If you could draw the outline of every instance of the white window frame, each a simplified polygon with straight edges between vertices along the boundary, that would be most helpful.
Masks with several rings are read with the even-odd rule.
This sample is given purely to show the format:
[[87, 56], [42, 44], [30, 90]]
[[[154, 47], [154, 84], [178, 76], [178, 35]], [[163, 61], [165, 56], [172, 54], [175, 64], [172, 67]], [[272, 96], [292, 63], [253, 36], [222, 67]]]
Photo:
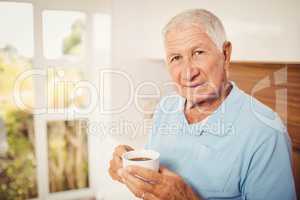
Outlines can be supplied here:
[[[4, 2], [24, 3], [28, 3], [32, 4], [33, 8], [34, 47], [33, 66], [34, 69], [44, 69], [48, 66], [63, 66], [63, 69], [83, 69], [83, 72], [88, 80], [92, 80], [90, 78], [93, 73], [97, 73], [97, 70], [102, 67], [106, 69], [110, 66], [100, 66], [102, 65], [101, 61], [96, 60], [93, 45], [94, 38], [93, 31], [93, 16], [96, 14], [106, 14], [110, 15], [110, 0], [94, 0], [86, 1], [56, 0], [46, 1], [40, 0], [4, 0]], [[77, 199], [99, 195], [100, 185], [99, 181], [101, 176], [100, 172], [97, 168], [98, 163], [92, 159], [97, 149], [95, 149], [98, 145], [94, 138], [88, 134], [88, 143], [89, 187], [82, 189], [70, 190], [61, 192], [49, 193], [48, 151], [47, 130], [47, 122], [51, 120], [61, 120], [90, 119], [96, 116], [100, 117], [98, 108], [95, 112], [85, 115], [51, 114], [42, 114], [34, 115], [35, 145], [35, 151], [37, 162], [37, 176], [38, 196], [35, 200], [54, 200]], [[86, 25], [85, 44], [85, 52], [83, 58], [77, 62], [70, 62], [66, 60], [59, 59], [53, 60], [46, 59], [43, 54], [43, 23], [42, 14], [44, 10], [78, 11], [85, 14]], [[40, 95], [35, 95], [35, 103], [38, 108], [44, 105], [47, 105], [47, 97], [44, 90], [47, 80], [42, 78], [34, 78], [34, 93]], [[98, 79], [94, 82], [97, 86], [99, 80]], [[102, 117], [103, 121], [108, 119]]]

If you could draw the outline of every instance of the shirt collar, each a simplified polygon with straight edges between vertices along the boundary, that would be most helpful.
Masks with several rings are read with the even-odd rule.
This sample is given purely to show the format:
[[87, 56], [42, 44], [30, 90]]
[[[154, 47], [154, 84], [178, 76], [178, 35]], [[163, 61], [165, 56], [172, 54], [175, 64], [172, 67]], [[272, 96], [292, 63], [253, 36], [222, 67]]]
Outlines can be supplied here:
[[[204, 123], [199, 122], [201, 123], [190, 124], [189, 127], [191, 128], [195, 128], [202, 132], [201, 134], [205, 134], [208, 133], [217, 136], [221, 137], [234, 134], [235, 129], [235, 125], [234, 125], [239, 114], [244, 100], [243, 96], [244, 97], [243, 93], [237, 86], [233, 81], [229, 82], [232, 84], [232, 88], [229, 94], [226, 98], [221, 104], [212, 114], [208, 116], [208, 120]], [[185, 100], [187, 99], [183, 98], [182, 104], [184, 109]]]

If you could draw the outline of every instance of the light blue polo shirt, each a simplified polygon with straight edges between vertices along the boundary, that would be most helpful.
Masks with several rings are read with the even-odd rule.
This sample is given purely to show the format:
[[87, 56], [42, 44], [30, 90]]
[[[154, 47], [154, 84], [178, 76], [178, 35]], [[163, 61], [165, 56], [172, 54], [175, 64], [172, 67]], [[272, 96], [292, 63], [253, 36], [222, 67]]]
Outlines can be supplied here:
[[162, 164], [178, 174], [204, 199], [214, 199], [275, 200], [292, 200], [296, 199], [295, 189], [291, 164], [291, 147], [288, 134], [278, 115], [269, 108], [254, 98], [241, 91], [232, 81], [233, 87], [230, 93], [225, 100], [214, 113], [210, 115], [205, 123], [201, 122], [192, 124], [188, 124], [183, 111], [185, 102], [184, 98], [176, 94], [164, 97], [158, 105], [154, 115], [154, 123], [150, 133], [148, 142], [146, 148], [158, 151], [161, 155], [160, 160]]

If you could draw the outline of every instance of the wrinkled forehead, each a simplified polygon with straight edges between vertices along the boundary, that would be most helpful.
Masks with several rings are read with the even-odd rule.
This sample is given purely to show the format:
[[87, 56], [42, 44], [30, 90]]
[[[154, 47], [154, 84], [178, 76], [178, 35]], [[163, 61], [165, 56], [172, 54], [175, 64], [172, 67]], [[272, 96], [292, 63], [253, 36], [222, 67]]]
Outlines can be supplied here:
[[215, 46], [212, 40], [203, 26], [190, 24], [192, 25], [178, 26], [173, 28], [168, 31], [165, 35], [164, 43], [165, 45], [165, 49], [168, 51], [176, 50], [177, 49], [179, 50], [183, 48], [185, 49], [187, 48], [191, 48], [195, 46], [200, 46], [208, 48], [209, 47]]

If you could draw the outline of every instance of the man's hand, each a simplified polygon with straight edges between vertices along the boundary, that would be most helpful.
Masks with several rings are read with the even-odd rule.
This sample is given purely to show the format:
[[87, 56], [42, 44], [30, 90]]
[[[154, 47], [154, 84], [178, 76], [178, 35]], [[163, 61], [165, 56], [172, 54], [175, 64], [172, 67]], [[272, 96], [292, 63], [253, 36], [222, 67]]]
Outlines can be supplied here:
[[159, 172], [136, 166], [130, 166], [119, 170], [118, 173], [121, 178], [123, 182], [136, 197], [141, 198], [145, 200], [201, 200], [193, 191], [191, 187], [186, 184], [180, 176], [171, 171], [164, 167], [160, 168]]
[[122, 164], [122, 155], [126, 152], [134, 150], [132, 147], [125, 145], [120, 145], [116, 147], [114, 151], [112, 160], [110, 160], [110, 162], [109, 173], [113, 180], [118, 180], [116, 181], [122, 182], [122, 180], [120, 176], [118, 175], [117, 171], [123, 167]]

